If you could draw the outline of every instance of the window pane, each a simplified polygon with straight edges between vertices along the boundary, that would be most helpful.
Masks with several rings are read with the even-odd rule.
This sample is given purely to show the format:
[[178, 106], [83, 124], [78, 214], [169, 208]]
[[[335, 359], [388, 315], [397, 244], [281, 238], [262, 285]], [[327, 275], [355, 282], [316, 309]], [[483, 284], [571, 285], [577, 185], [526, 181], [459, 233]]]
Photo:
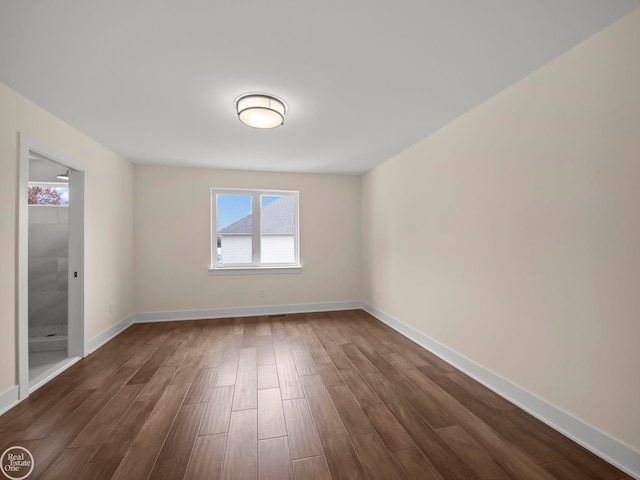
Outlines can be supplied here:
[[217, 224], [216, 228], [217, 236], [217, 262], [223, 264], [252, 264], [252, 199], [251, 195], [229, 194], [218, 194], [216, 200], [217, 208], [216, 212]]
[[294, 196], [262, 195], [260, 203], [261, 209], [261, 264], [288, 264], [295, 263], [295, 213]]
[[29, 182], [28, 193], [28, 205], [69, 206], [69, 189], [68, 184], [58, 183], [43, 183]]
[[299, 267], [298, 200], [298, 191], [240, 190], [212, 188], [212, 199], [215, 221], [212, 238], [212, 270], [227, 267], [231, 270], [235, 267], [245, 268], [274, 267]]

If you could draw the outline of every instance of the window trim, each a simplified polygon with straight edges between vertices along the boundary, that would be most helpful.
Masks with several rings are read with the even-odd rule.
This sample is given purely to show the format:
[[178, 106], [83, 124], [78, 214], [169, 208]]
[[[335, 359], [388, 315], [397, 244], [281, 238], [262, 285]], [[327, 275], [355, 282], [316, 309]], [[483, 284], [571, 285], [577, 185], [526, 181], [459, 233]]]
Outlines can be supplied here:
[[[210, 262], [209, 275], [224, 274], [278, 273], [298, 273], [302, 270], [300, 247], [299, 208], [299, 192], [290, 190], [250, 189], [224, 188], [212, 187], [210, 195]], [[260, 264], [261, 244], [261, 215], [256, 216], [258, 221], [252, 221], [252, 263], [224, 265], [217, 262], [217, 198], [218, 194], [243, 195], [250, 195], [252, 202], [252, 212], [260, 212], [261, 196], [290, 196], [294, 198], [294, 255], [295, 261], [291, 263], [275, 264], [277, 263]]]

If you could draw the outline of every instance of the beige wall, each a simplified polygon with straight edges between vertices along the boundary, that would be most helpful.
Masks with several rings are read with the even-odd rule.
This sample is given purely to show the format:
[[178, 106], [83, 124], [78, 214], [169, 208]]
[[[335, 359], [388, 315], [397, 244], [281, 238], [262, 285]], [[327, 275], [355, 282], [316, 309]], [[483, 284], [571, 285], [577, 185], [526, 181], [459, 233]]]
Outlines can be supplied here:
[[640, 447], [640, 383], [637, 379], [640, 360], [640, 97], [640, 11], [635, 12], [363, 177], [364, 294], [366, 301], [461, 354], [639, 451]]
[[[17, 132], [21, 131], [87, 164], [86, 311], [89, 339], [134, 312], [143, 312], [349, 301], [361, 298], [527, 390], [640, 451], [640, 386], [637, 381], [640, 296], [637, 292], [640, 281], [640, 116], [638, 35], [640, 12], [636, 12], [363, 177], [282, 174], [155, 167], [135, 167], [101, 146], [0, 83], [0, 284], [0, 394], [15, 384], [15, 334], [17, 187]], [[303, 273], [287, 275], [209, 276], [209, 196], [211, 187], [287, 189], [300, 190]], [[117, 312], [108, 313], [113, 301]]]
[[[333, 302], [361, 300], [361, 256], [360, 177], [236, 171], [136, 166], [135, 171], [135, 292], [137, 313], [148, 312]], [[300, 225], [302, 273], [267, 275], [209, 275], [210, 255], [210, 191], [211, 187], [295, 190], [300, 191]], [[265, 290], [265, 298], [259, 296], [261, 288]]]
[[[0, 84], [0, 192], [0, 296], [0, 394], [16, 384], [16, 269], [18, 157], [18, 132], [22, 132], [86, 165], [86, 265], [86, 287], [85, 298], [87, 338], [90, 339], [133, 312], [133, 266], [132, 198], [133, 170], [131, 164], [103, 147], [2, 84]], [[110, 314], [109, 305], [113, 301], [116, 312]]]

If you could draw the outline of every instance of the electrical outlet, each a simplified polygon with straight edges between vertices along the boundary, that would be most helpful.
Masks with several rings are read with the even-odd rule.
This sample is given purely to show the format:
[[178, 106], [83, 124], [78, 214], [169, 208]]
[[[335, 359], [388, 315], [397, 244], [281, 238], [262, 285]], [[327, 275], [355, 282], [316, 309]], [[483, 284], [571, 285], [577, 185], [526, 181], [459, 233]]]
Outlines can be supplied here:
[[263, 298], [267, 295], [266, 294], [265, 289], [260, 289], [259, 292], [259, 296]]
[[115, 303], [113, 302], [112, 301], [109, 305], [109, 312], [110, 314], [114, 314], [115, 312]]

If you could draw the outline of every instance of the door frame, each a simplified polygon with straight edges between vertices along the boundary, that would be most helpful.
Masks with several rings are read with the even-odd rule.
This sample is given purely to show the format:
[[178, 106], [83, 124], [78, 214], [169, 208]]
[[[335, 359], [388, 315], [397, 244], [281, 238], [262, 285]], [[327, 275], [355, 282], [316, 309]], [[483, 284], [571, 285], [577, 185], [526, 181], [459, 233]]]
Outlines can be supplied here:
[[32, 153], [58, 164], [69, 171], [69, 186], [72, 197], [69, 208], [69, 247], [68, 288], [69, 298], [68, 321], [68, 357], [78, 359], [87, 355], [87, 345], [85, 333], [85, 310], [84, 306], [85, 278], [84, 272], [85, 258], [84, 240], [85, 236], [85, 168], [84, 164], [23, 133], [19, 133], [18, 243], [17, 286], [17, 330], [16, 335], [17, 349], [17, 374], [19, 389], [19, 401], [27, 398], [30, 392], [28, 341], [28, 261], [29, 215], [28, 204], [29, 158]]

